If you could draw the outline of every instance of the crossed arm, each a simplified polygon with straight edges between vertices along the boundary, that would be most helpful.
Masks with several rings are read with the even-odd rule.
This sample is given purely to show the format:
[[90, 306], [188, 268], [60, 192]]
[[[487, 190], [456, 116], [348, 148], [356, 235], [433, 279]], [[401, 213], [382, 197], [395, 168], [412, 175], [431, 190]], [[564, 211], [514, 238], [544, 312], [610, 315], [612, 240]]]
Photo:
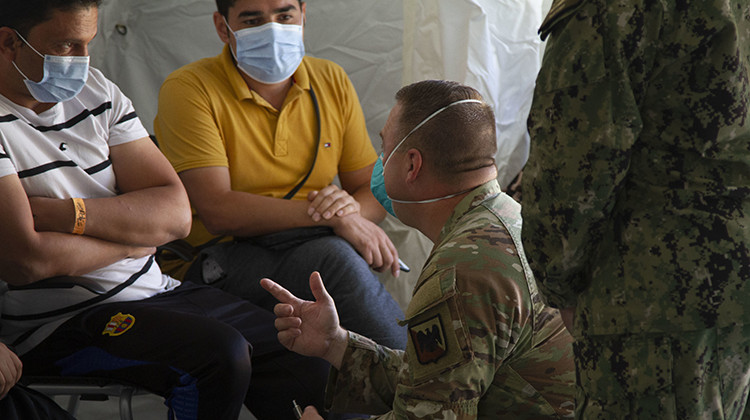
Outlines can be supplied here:
[[20, 380], [22, 372], [22, 363], [16, 354], [12, 351], [4, 344], [0, 343], [0, 399], [4, 398], [12, 387]]
[[71, 199], [28, 197], [16, 175], [10, 175], [0, 178], [0, 193], [5, 199], [0, 201], [0, 237], [4, 238], [0, 247], [0, 270], [3, 280], [11, 284], [20, 285], [59, 275], [81, 275], [129, 257], [136, 258], [153, 253], [156, 246], [187, 235], [191, 221], [187, 197], [178, 178], [167, 161], [147, 137], [139, 140], [112, 147], [110, 157], [117, 180], [119, 195], [107, 198], [85, 199], [87, 219], [84, 235], [71, 234], [75, 213]]

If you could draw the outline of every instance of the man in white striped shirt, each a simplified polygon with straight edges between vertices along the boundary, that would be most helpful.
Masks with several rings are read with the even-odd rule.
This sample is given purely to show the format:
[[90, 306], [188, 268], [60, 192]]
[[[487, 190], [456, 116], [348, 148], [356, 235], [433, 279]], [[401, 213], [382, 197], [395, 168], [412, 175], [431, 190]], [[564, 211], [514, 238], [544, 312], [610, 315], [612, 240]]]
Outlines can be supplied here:
[[[26, 374], [106, 376], [133, 382], [164, 396], [171, 411], [180, 418], [237, 418], [243, 402], [259, 417], [292, 417], [291, 399], [310, 399], [309, 403], [320, 405], [327, 366], [289, 353], [277, 343], [272, 314], [213, 288], [180, 283], [162, 274], [152, 255], [158, 245], [186, 236], [192, 221], [187, 196], [175, 172], [147, 135], [128, 98], [96, 69], [88, 67], [88, 44], [96, 34], [99, 0], [0, 0], [0, 197], [0, 309], [0, 340], [19, 353]], [[250, 379], [250, 353], [254, 356], [252, 383]]]

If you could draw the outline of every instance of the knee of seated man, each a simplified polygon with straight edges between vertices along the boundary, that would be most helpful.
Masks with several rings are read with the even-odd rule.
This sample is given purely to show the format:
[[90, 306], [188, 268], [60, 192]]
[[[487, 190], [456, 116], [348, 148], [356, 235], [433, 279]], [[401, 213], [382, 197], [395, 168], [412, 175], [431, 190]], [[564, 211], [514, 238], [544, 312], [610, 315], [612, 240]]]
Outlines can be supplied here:
[[210, 371], [215, 372], [223, 376], [233, 376], [240, 381], [248, 380], [251, 372], [251, 346], [238, 330], [228, 325], [217, 321], [214, 326], [196, 332], [197, 334], [204, 333], [202, 339], [194, 341], [201, 348], [187, 350], [193, 357], [202, 358]]
[[322, 239], [314, 246], [315, 252], [320, 253], [324, 266], [332, 268], [340, 268], [347, 271], [354, 269], [360, 268], [365, 272], [369, 274], [370, 270], [368, 265], [362, 257], [348, 241], [338, 236], [331, 236]]

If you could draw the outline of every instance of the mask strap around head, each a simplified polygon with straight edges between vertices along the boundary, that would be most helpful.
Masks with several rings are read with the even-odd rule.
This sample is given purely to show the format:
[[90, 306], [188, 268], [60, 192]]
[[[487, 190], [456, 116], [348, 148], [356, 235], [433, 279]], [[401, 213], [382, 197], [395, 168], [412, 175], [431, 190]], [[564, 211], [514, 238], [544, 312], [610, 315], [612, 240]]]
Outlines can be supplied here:
[[437, 110], [427, 117], [413, 128], [399, 143], [393, 150], [389, 156], [389, 157], [384, 163], [384, 167], [395, 153], [398, 148], [405, 142], [408, 137], [432, 119], [445, 110], [455, 105], [466, 103], [477, 103], [482, 104], [483, 102], [479, 100], [475, 99], [465, 99], [463, 100], [459, 100], [449, 104]]
[[431, 199], [419, 200], [402, 200], [391, 198], [389, 195], [389, 199], [394, 202], [405, 204], [422, 204], [431, 203], [451, 198], [464, 194], [472, 190], [477, 187], [471, 187], [471, 188], [452, 194], [444, 196]]

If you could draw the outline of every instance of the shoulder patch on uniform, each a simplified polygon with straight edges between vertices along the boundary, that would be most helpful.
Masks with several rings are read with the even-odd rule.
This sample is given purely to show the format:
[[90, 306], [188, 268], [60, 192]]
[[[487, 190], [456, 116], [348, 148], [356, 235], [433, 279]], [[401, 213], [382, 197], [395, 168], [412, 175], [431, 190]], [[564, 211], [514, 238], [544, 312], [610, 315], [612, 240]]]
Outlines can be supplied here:
[[[428, 278], [422, 281], [418, 285], [406, 310], [405, 315], [407, 319], [411, 318], [431, 307], [439, 304], [449, 298], [455, 295], [455, 266], [450, 266], [434, 273]], [[405, 321], [402, 325], [406, 325]]]
[[411, 336], [418, 362], [422, 364], [435, 363], [448, 352], [445, 332], [440, 314], [437, 315], [409, 328], [409, 332]]
[[538, 32], [542, 40], [545, 40], [551, 31], [552, 27], [563, 18], [571, 14], [586, 1], [584, 0], [554, 0], [546, 17], [542, 23]]
[[134, 325], [135, 321], [135, 317], [129, 314], [123, 314], [118, 312], [116, 315], [112, 316], [102, 333], [102, 335], [118, 336], [123, 334], [127, 331]]
[[445, 372], [474, 360], [468, 333], [468, 328], [462, 318], [459, 308], [455, 267], [451, 266], [438, 270], [432, 274], [418, 286], [413, 298], [405, 312], [406, 318], [401, 324], [407, 325], [408, 337], [406, 352], [409, 376], [413, 385], [418, 385], [433, 379]]

